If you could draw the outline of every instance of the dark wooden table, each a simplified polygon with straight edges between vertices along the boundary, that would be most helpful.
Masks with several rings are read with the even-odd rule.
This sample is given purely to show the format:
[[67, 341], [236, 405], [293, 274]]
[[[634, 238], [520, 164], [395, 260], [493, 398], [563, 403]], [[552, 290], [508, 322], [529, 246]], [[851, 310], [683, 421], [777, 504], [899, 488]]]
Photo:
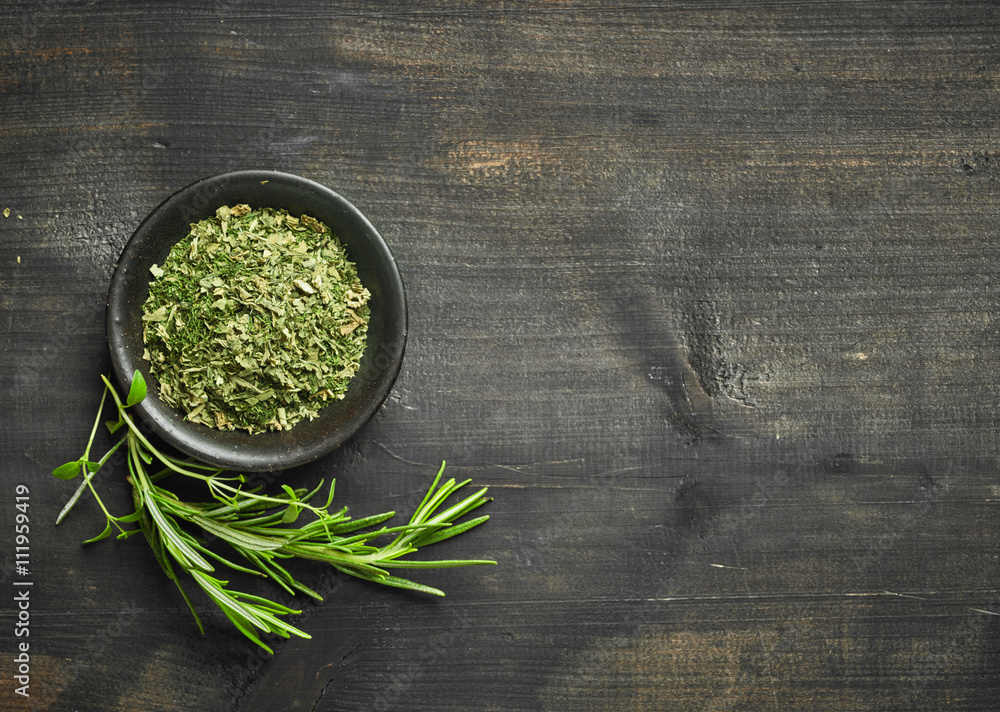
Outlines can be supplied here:
[[[1000, 447], [1000, 239], [1000, 12], [996, 3], [848, 2], [696, 3], [466, 2], [15, 2], [0, 3], [0, 210], [0, 386], [3, 710], [997, 710], [1000, 660]], [[318, 566], [299, 569], [326, 602], [298, 601], [309, 640], [278, 641], [274, 656], [262, 655], [202, 600], [204, 637], [141, 539], [80, 545], [103, 526], [97, 505], [87, 499], [57, 528], [54, 517], [75, 486], [48, 473], [82, 451], [110, 364], [104, 326], [106, 289], [118, 254], [142, 218], [170, 193], [200, 177], [240, 168], [282, 169], [326, 184], [362, 208], [391, 245], [407, 285], [410, 337], [401, 376], [380, 414], [340, 451], [282, 476], [296, 486], [336, 477], [338, 499], [359, 514], [412, 508], [444, 458], [451, 474], [490, 487], [489, 524], [439, 547], [446, 556], [495, 558], [497, 567], [412, 573], [449, 594], [441, 599], [380, 588]], [[15, 570], [15, 494], [20, 484], [30, 493], [29, 573]], [[121, 469], [99, 480], [99, 492], [122, 512], [130, 499]], [[17, 643], [29, 641], [30, 699], [17, 695]], [[20, 605], [12, 600], [30, 578], [29, 637], [16, 637]]]

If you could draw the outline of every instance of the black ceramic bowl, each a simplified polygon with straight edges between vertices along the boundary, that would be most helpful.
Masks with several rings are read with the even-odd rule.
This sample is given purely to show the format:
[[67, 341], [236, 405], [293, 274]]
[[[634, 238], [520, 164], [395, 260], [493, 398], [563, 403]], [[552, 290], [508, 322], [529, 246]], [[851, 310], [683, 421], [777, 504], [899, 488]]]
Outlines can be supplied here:
[[[310, 462], [338, 448], [371, 418], [388, 395], [400, 369], [407, 333], [406, 295], [395, 261], [381, 236], [360, 211], [343, 197], [320, 184], [297, 176], [269, 171], [238, 171], [200, 180], [171, 195], [142, 222], [123, 250], [112, 279], [108, 298], [107, 329], [114, 372], [126, 390], [136, 369], [142, 373], [148, 383], [148, 396], [133, 409], [163, 440], [191, 456], [221, 468], [246, 471], [274, 471]], [[369, 326], [366, 349], [344, 399], [328, 403], [314, 420], [300, 422], [287, 431], [249, 434], [244, 431], [220, 431], [184, 420], [183, 413], [159, 401], [157, 384], [144, 357], [142, 309], [148, 294], [151, 264], [162, 264], [173, 246], [187, 235], [190, 223], [213, 216], [219, 206], [239, 204], [288, 210], [293, 215], [308, 214], [327, 224], [340, 239], [350, 259], [356, 263], [360, 279], [371, 293]]]

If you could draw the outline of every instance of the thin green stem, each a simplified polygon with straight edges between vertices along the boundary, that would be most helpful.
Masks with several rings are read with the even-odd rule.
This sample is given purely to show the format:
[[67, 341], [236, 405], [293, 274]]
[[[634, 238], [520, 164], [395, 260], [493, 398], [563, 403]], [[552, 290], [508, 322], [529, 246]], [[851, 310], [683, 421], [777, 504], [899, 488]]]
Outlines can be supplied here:
[[101, 416], [109, 389], [106, 384], [106, 387], [102, 394], [102, 396], [92, 428], [89, 439], [82, 458], [85, 461], [89, 459], [89, 454], [95, 438], [98, 427], [100, 422]]
[[[406, 558], [423, 547], [448, 539], [487, 521], [488, 515], [463, 520], [464, 516], [488, 501], [485, 488], [448, 507], [446, 503], [455, 492], [469, 483], [450, 479], [441, 484], [444, 463], [408, 523], [390, 528], [383, 524], [394, 516], [394, 511], [352, 520], [345, 507], [331, 514], [334, 486], [322, 507], [309, 503], [323, 489], [323, 481], [311, 490], [282, 487], [282, 492], [274, 496], [243, 488], [244, 476], [223, 477], [221, 470], [199, 462], [185, 462], [161, 452], [141, 432], [126, 410], [144, 397], [145, 384], [136, 373], [126, 404], [105, 376], [102, 408], [110, 392], [119, 416], [111, 431], [125, 424], [127, 433], [95, 464], [87, 459], [95, 437], [99, 414], [81, 463], [85, 470], [84, 480], [59, 517], [60, 521], [86, 489], [90, 489], [106, 517], [106, 530], [89, 542], [106, 537], [114, 524], [125, 536], [141, 530], [167, 577], [174, 581], [203, 633], [201, 621], [177, 574], [187, 573], [242, 634], [265, 650], [271, 651], [258, 632], [284, 636], [310, 636], [279, 618], [299, 611], [255, 595], [229, 589], [227, 581], [215, 577], [212, 562], [238, 572], [267, 576], [291, 595], [301, 592], [321, 600], [320, 595], [293, 577], [279, 562], [293, 558], [324, 562], [347, 574], [373, 582], [441, 596], [441, 590], [389, 574], [386, 569], [406, 567], [417, 569], [492, 564], [489, 560], [451, 559], [416, 561]], [[121, 518], [111, 515], [93, 487], [92, 478], [123, 443], [127, 445], [126, 463], [133, 492], [134, 512]], [[204, 482], [214, 502], [185, 502], [156, 483], [172, 473]], [[229, 560], [215, 549], [224, 544], [254, 568]], [[303, 510], [315, 517], [301, 526], [293, 525]], [[157, 460], [163, 467], [151, 475], [147, 467]], [[125, 530], [121, 524], [139, 522], [139, 530]], [[393, 537], [387, 545], [374, 544], [381, 537]], [[53, 474], [66, 479], [65, 465]], [[205, 534], [196, 537], [194, 526]]]
[[82, 494], [90, 485], [92, 479], [103, 466], [114, 452], [118, 450], [120, 446], [126, 442], [128, 436], [123, 436], [97, 463], [98, 466], [92, 473], [88, 467], [83, 466], [83, 475], [84, 479], [74, 493], [60, 512], [56, 520], [58, 525], [75, 505], [80, 498]]

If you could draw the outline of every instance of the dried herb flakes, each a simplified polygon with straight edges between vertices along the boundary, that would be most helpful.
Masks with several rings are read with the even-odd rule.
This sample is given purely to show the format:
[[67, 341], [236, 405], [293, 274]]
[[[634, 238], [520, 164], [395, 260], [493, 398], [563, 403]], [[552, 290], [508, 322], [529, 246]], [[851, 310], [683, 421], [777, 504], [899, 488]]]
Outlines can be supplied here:
[[337, 237], [323, 223], [307, 215], [295, 218], [282, 209], [221, 206], [214, 217], [192, 224], [190, 234], [173, 248], [164, 264], [151, 267], [154, 278], [144, 310], [146, 352], [162, 401], [187, 413], [186, 419], [223, 430], [244, 429], [252, 433], [288, 429], [305, 418], [314, 418], [326, 402], [344, 397], [349, 382], [358, 370], [367, 335], [370, 293], [364, 288]]

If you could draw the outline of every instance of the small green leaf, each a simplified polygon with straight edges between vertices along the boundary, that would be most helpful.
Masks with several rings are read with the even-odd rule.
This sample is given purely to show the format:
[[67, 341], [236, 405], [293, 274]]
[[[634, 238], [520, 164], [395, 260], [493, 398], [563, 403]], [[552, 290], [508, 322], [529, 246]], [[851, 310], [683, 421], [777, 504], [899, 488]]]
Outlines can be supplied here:
[[96, 542], [101, 540], [107, 537], [111, 534], [112, 529], [110, 520], [108, 521], [104, 530], [102, 533], [94, 537], [83, 542], [85, 544]]
[[132, 406], [144, 399], [147, 391], [145, 379], [137, 369], [134, 373], [130, 388], [126, 402], [126, 406]]
[[281, 522], [285, 524], [289, 524], [296, 521], [301, 509], [298, 505], [291, 503], [281, 518]]
[[105, 425], [110, 433], [113, 434], [125, 424], [124, 420], [119, 414], [119, 418], [117, 422], [111, 421], [106, 421]]
[[88, 460], [83, 461], [90, 473], [95, 473], [101, 468], [101, 463]]
[[128, 515], [125, 515], [117, 518], [117, 521], [123, 523], [134, 523], [140, 520], [143, 514], [142, 510], [138, 510]]
[[68, 462], [56, 468], [52, 473], [56, 477], [63, 480], [70, 480], [74, 478], [79, 474], [81, 467], [81, 461]]

